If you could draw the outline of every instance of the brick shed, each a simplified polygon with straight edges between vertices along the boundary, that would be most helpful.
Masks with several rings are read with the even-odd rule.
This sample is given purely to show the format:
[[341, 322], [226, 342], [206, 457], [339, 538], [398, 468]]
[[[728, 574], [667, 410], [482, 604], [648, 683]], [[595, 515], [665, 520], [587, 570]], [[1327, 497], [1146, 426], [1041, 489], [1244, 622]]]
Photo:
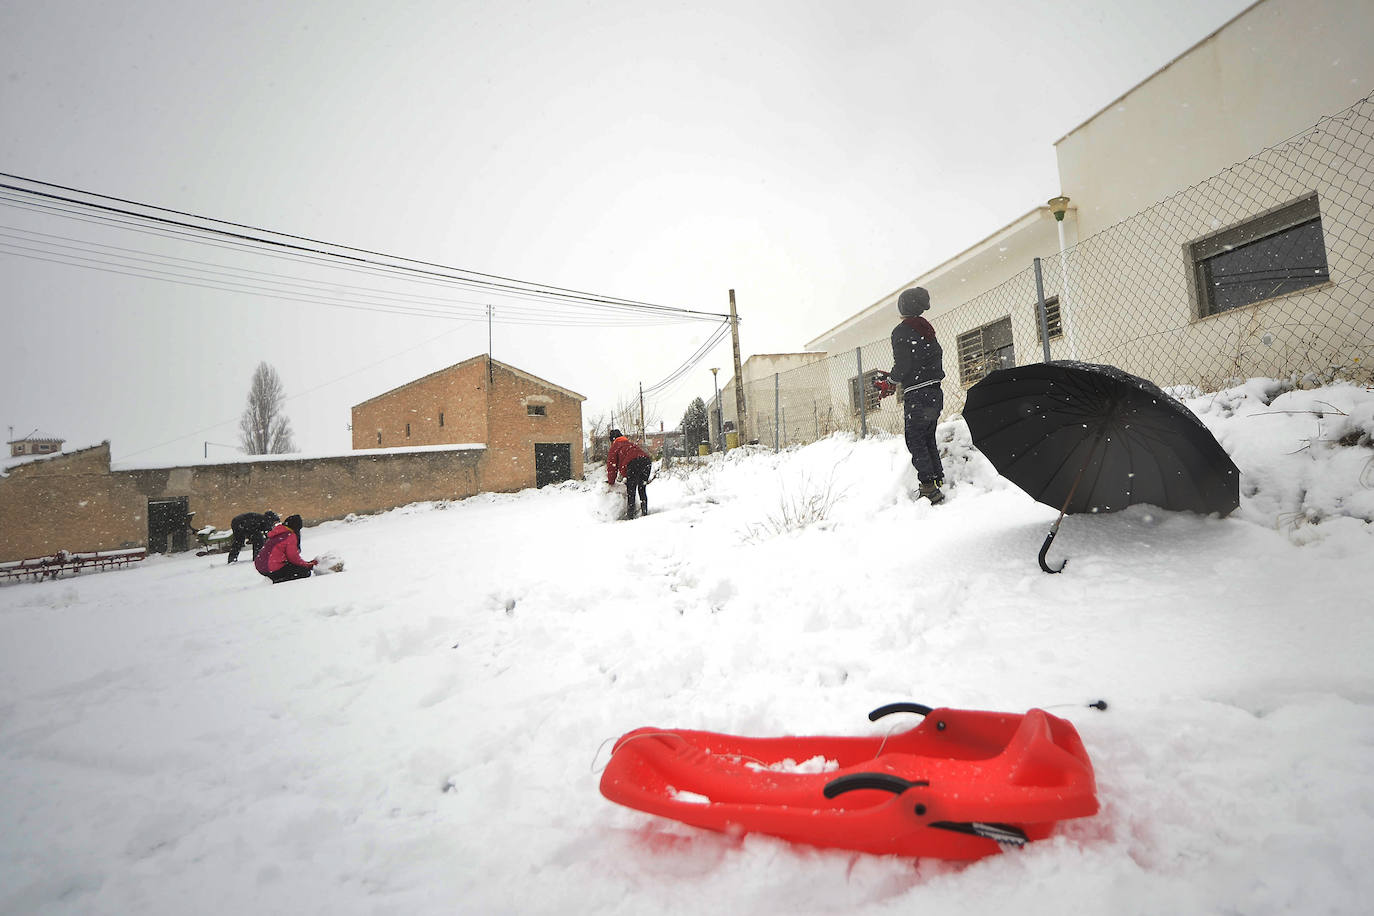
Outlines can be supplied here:
[[357, 450], [479, 442], [486, 446], [481, 483], [483, 491], [511, 491], [569, 479], [580, 479], [583, 472], [583, 438], [581, 406], [586, 397], [481, 354], [374, 397], [352, 407], [352, 447]]

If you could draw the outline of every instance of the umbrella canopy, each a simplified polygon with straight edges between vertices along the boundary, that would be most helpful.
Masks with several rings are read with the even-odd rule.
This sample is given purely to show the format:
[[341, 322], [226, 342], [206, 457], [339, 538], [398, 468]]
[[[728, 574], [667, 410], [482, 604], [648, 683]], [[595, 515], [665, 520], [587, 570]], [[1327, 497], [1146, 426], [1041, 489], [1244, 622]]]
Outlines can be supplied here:
[[1037, 500], [1069, 513], [1108, 512], [1143, 503], [1169, 509], [1226, 515], [1239, 506], [1239, 471], [1212, 434], [1191, 411], [1150, 382], [1112, 366], [1071, 361], [1054, 361], [994, 371], [969, 390], [963, 413], [976, 446], [1002, 474]]

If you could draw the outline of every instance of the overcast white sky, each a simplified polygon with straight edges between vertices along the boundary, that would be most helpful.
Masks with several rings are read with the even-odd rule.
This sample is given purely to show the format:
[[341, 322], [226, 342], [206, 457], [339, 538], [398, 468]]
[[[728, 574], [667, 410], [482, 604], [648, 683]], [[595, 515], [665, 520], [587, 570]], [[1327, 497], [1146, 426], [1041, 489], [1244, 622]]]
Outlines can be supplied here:
[[[1249, 5], [1251, 0], [896, 2], [704, 0], [688, 3], [427, 0], [359, 2], [144, 0], [136, 3], [0, 0], [0, 171], [149, 204], [454, 267], [681, 308], [723, 313], [736, 289], [744, 354], [799, 351], [810, 338], [1059, 193], [1053, 142]], [[136, 251], [171, 251], [145, 235], [37, 214], [0, 199], [0, 426], [20, 437], [37, 428], [79, 446], [110, 439], [115, 460], [152, 463], [232, 456], [252, 369], [264, 359], [280, 372], [298, 445], [305, 451], [347, 450], [350, 405], [487, 349], [487, 322], [391, 315], [174, 283], [34, 257], [34, 238], [92, 241]], [[465, 297], [495, 306], [494, 356], [588, 397], [583, 417], [600, 415], [676, 370], [711, 333], [709, 324], [593, 328], [502, 322], [503, 301]], [[673, 428], [690, 398], [712, 394], [710, 365], [730, 377], [728, 340], [649, 409]], [[174, 253], [204, 263], [230, 263], [234, 255], [202, 246]], [[268, 258], [239, 268], [280, 274], [301, 268]], [[377, 285], [339, 275], [336, 284]]]

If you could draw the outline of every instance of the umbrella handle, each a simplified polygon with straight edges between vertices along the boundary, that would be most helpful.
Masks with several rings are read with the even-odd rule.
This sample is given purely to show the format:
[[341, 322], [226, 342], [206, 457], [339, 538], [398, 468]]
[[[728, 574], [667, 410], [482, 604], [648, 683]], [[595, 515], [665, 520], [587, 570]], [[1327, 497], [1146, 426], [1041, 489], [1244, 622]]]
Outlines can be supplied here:
[[1039, 565], [1044, 572], [1054, 574], [1062, 572], [1067, 564], [1067, 558], [1060, 564], [1059, 568], [1051, 568], [1046, 561], [1046, 557], [1051, 545], [1057, 534], [1058, 524], [1056, 524], [1047, 535], [1038, 555]]

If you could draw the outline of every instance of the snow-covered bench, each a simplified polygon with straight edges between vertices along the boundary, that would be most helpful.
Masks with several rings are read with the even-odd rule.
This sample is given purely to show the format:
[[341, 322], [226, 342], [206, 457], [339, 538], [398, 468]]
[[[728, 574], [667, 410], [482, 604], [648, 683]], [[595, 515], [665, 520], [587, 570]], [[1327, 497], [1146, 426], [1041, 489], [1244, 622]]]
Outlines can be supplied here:
[[140, 547], [116, 550], [72, 553], [62, 549], [53, 555], [0, 563], [0, 580], [21, 580], [27, 578], [37, 581], [47, 578], [56, 578], [67, 573], [76, 574], [86, 570], [101, 571], [125, 566], [144, 559], [147, 549]]

